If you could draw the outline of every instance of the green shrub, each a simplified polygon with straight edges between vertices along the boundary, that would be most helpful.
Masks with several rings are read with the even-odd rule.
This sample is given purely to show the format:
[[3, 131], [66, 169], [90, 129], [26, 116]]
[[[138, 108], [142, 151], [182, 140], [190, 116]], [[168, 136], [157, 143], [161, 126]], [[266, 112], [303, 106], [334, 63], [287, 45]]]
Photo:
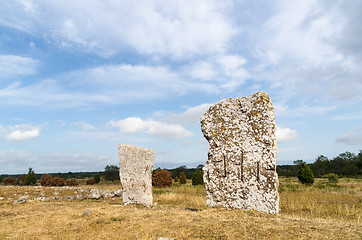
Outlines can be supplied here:
[[186, 184], [187, 180], [186, 179], [186, 174], [183, 172], [181, 172], [180, 175], [180, 184]]
[[312, 171], [309, 167], [305, 162], [301, 162], [299, 166], [298, 177], [299, 181], [303, 184], [308, 185], [312, 185], [314, 182], [314, 176]]
[[161, 170], [157, 170], [152, 176], [152, 185], [156, 187], [171, 187], [172, 185], [172, 177], [171, 172], [165, 169], [159, 169]]
[[328, 178], [328, 182], [331, 183], [338, 183], [339, 181], [339, 176], [337, 174], [333, 173], [329, 173], [322, 176], [324, 178]]
[[29, 168], [28, 174], [26, 176], [23, 183], [25, 185], [35, 185], [36, 183], [36, 176], [34, 170], [31, 168]]
[[101, 179], [99, 174], [97, 174], [99, 173], [95, 174], [93, 178], [94, 178], [95, 182], [98, 184], [99, 183]]
[[178, 176], [176, 176], [174, 181], [177, 182], [179, 182], [179, 180]]
[[86, 184], [89, 185], [93, 185], [97, 182], [93, 179], [95, 178], [89, 178], [88, 180], [87, 178]]
[[203, 171], [200, 169], [196, 169], [196, 170], [193, 175], [192, 178], [192, 185], [202, 185], [204, 184], [203, 179]]
[[113, 180], [118, 180], [120, 179], [119, 172], [119, 167], [115, 165], [107, 165], [105, 168], [104, 174], [105, 176], [105, 180], [109, 180], [113, 182], [115, 181]]

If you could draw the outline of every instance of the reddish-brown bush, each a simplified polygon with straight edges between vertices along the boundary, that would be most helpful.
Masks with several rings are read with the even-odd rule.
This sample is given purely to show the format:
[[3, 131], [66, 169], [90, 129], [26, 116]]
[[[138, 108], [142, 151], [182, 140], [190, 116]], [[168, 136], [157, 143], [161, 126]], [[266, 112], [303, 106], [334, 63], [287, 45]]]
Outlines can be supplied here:
[[92, 185], [96, 184], [96, 180], [95, 182], [94, 178], [89, 178], [91, 179], [87, 179], [86, 184], [88, 185]]
[[65, 185], [68, 186], [78, 186], [78, 181], [74, 178], [70, 178], [72, 179], [67, 179]]
[[48, 180], [49, 181], [45, 184], [48, 186], [65, 186], [66, 181], [62, 178], [56, 177], [55, 178]]
[[17, 181], [17, 185], [23, 186], [24, 185], [24, 181], [26, 177], [25, 175], [22, 175], [18, 177]]
[[2, 182], [3, 185], [17, 185], [18, 183], [18, 179], [13, 177], [7, 177], [3, 179]]
[[[49, 174], [43, 174], [40, 180], [40, 184], [43, 186], [50, 186], [52, 185], [48, 185], [52, 182], [48, 180], [54, 179], [53, 178], [53, 176]], [[49, 181], [49, 183], [47, 182]]]
[[152, 180], [152, 185], [158, 187], [168, 187], [172, 186], [172, 177], [171, 172], [165, 169], [160, 169], [162, 170], [158, 170], [154, 175], [153, 173]]

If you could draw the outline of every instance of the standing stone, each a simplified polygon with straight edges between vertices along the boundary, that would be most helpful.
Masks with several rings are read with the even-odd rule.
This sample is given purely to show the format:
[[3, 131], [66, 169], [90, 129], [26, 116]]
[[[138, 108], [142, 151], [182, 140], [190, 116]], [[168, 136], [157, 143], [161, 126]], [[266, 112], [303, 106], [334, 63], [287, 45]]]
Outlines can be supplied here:
[[207, 194], [207, 205], [210, 207], [223, 207], [254, 210], [272, 213], [278, 213], [279, 209], [278, 178], [276, 171], [276, 153], [277, 149], [275, 133], [276, 129], [274, 109], [267, 93], [260, 92], [249, 96], [225, 100], [211, 106], [207, 112], [201, 118], [201, 129], [210, 146], [208, 154], [208, 159], [204, 168], [204, 181]]
[[151, 206], [153, 201], [152, 192], [152, 173], [154, 166], [154, 154], [153, 150], [143, 148], [131, 145], [125, 144], [120, 144], [119, 147], [120, 178], [120, 181], [123, 188], [123, 200], [124, 204], [141, 204], [147, 206]]

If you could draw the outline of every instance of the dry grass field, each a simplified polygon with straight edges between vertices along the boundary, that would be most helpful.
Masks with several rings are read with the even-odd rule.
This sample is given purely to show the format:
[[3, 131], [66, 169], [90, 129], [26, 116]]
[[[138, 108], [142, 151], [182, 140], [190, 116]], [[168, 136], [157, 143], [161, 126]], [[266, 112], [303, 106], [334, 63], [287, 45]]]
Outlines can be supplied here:
[[[24, 195], [29, 195], [29, 199], [41, 196], [54, 196], [54, 192], [58, 192], [60, 197], [73, 194], [73, 190], [67, 189], [44, 187], [20, 187], [0, 186], [0, 197], [4, 198], [0, 203], [0, 239], [156, 239], [161, 236], [176, 239], [362, 239], [361, 217], [362, 197], [362, 179], [343, 179], [340, 183], [333, 185], [324, 183], [325, 179], [320, 179], [311, 187], [302, 186], [293, 178], [280, 178], [280, 214], [274, 215], [251, 211], [206, 208], [204, 186], [180, 185], [176, 184], [171, 188], [154, 188], [154, 201], [158, 204], [151, 208], [139, 206], [123, 206], [120, 198], [96, 200], [62, 200], [46, 202], [40, 202], [32, 200], [21, 204], [13, 204], [14, 200]], [[116, 190], [118, 185], [94, 185], [93, 188], [110, 189]], [[85, 217], [81, 214], [86, 210], [90, 210], [91, 214]]]

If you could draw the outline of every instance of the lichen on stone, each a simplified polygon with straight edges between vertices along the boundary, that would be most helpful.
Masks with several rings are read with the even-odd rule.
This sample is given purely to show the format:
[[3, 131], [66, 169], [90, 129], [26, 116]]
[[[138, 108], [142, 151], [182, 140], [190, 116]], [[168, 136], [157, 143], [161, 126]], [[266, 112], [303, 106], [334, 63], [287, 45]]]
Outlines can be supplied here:
[[275, 133], [276, 129], [274, 110], [273, 106], [268, 95], [262, 91], [253, 95], [233, 99], [231, 98], [212, 105], [206, 113], [201, 118], [201, 129], [210, 146], [207, 163], [203, 169], [205, 186], [207, 193], [207, 205], [210, 207], [223, 207], [245, 209], [250, 209], [272, 213], [277, 213], [279, 210], [278, 179], [276, 171], [276, 150], [277, 150]]

